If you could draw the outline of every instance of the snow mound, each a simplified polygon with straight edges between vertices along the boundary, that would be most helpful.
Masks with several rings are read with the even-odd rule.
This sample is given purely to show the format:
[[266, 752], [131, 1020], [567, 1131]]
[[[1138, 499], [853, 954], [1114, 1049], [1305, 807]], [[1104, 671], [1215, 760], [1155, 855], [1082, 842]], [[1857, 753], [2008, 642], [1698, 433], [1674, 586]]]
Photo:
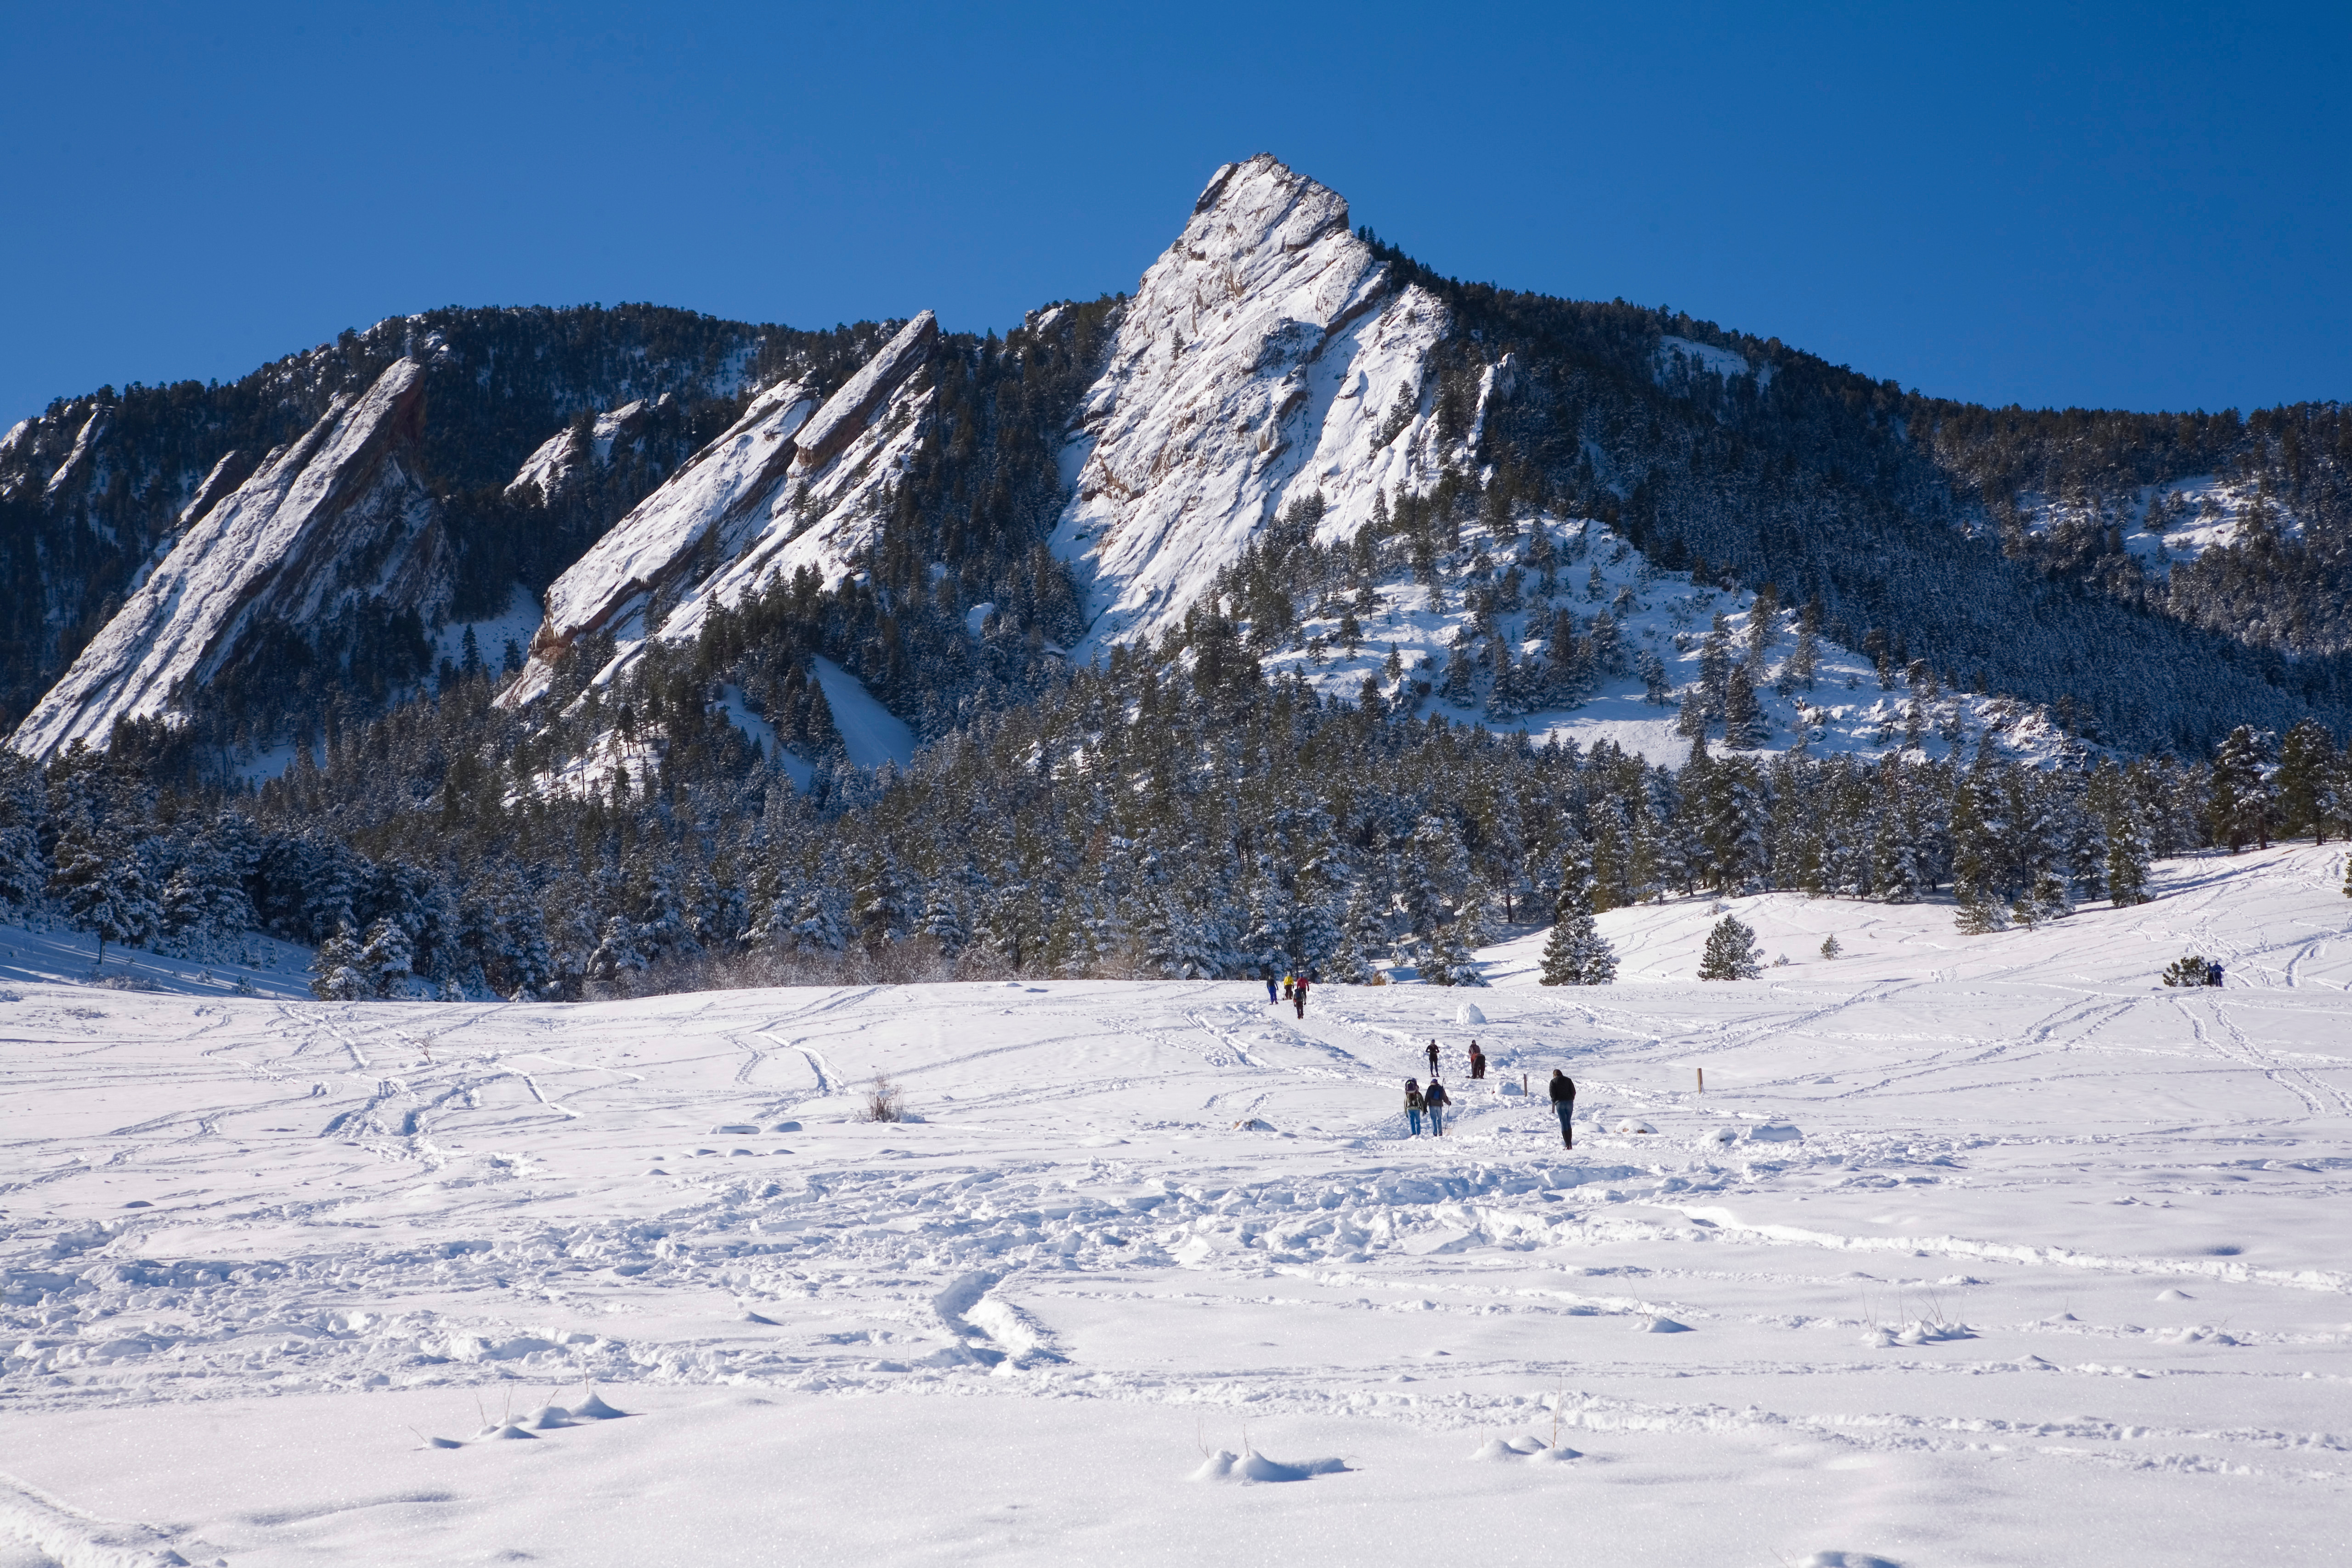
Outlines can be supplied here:
[[1647, 1333], [1661, 1334], [1680, 1333], [1693, 1331], [1688, 1326], [1662, 1315], [1652, 1315], [1643, 1319], [1637, 1326], [1637, 1331]]
[[1256, 1118], [1247, 1118], [1233, 1123], [1233, 1131], [1275, 1131], [1271, 1123]]
[[1482, 1025], [1487, 1022], [1486, 1016], [1481, 1009], [1474, 1004], [1465, 1003], [1457, 1008], [1454, 1020], [1457, 1025]]
[[1973, 1331], [1963, 1324], [1915, 1321], [1901, 1327], [1880, 1326], [1871, 1330], [1863, 1337], [1862, 1343], [1867, 1348], [1890, 1348], [1897, 1346], [1911, 1346], [1972, 1339], [1977, 1337]]
[[613, 1407], [592, 1390], [583, 1400], [569, 1407], [568, 1414], [572, 1421], [595, 1421], [622, 1418], [630, 1414]]
[[1517, 1439], [1491, 1438], [1466, 1457], [1472, 1461], [1530, 1461], [1542, 1463], [1559, 1462], [1581, 1458], [1580, 1452], [1566, 1447], [1554, 1447], [1539, 1436], [1528, 1435]]
[[1617, 1122], [1612, 1131], [1622, 1135], [1642, 1135], [1654, 1134], [1657, 1131], [1654, 1127], [1643, 1121], [1633, 1119], [1627, 1119]]
[[568, 1408], [552, 1405], [544, 1405], [523, 1415], [520, 1425], [533, 1431], [558, 1429], [574, 1425]]
[[1873, 1554], [1833, 1551], [1815, 1552], [1802, 1561], [1797, 1568], [1902, 1568], [1899, 1563]]
[[2159, 1293], [2156, 1299], [2159, 1301], [2176, 1301], [2189, 1300], [2194, 1299], [2190, 1294], [2174, 1288], [2166, 1289]]
[[1254, 1448], [1247, 1448], [1240, 1455], [1222, 1449], [1210, 1456], [1188, 1479], [1198, 1481], [1217, 1481], [1242, 1484], [1300, 1481], [1320, 1475], [1345, 1472], [1348, 1468], [1340, 1458], [1322, 1458], [1294, 1464], [1276, 1461], [1257, 1453]]
[[481, 1442], [512, 1440], [536, 1440], [535, 1434], [518, 1422], [488, 1425], [478, 1431], [470, 1441], [478, 1443]]

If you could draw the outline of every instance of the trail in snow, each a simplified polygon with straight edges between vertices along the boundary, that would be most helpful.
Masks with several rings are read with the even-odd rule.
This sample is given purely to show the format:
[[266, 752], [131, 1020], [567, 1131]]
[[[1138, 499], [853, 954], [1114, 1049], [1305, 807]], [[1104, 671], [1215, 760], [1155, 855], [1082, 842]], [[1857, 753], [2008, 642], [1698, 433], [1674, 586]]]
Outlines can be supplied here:
[[[27, 986], [4, 1008], [10, 1114], [0, 1134], [0, 1397], [26, 1442], [16, 1473], [98, 1516], [183, 1520], [244, 1568], [368, 1542], [378, 1561], [433, 1561], [450, 1539], [406, 1514], [328, 1506], [338, 1475], [402, 1426], [463, 1436], [475, 1398], [523, 1409], [593, 1379], [644, 1420], [521, 1443], [573, 1499], [608, 1475], [656, 1476], [710, 1518], [737, 1518], [729, 1442], [821, 1476], [835, 1446], [883, 1441], [850, 1394], [987, 1394], [1035, 1415], [984, 1428], [1127, 1518], [1159, 1518], [1202, 1445], [1349, 1455], [1349, 1471], [1289, 1489], [1325, 1533], [1347, 1528], [1310, 1497], [1444, 1499], [1541, 1541], [1545, 1503], [1514, 1466], [1451, 1467], [1486, 1438], [1559, 1431], [1619, 1560], [1747, 1561], [1709, 1505], [1724, 1482], [1777, 1477], [1891, 1542], [1935, 1536], [1917, 1500], [1945, 1498], [1978, 1561], [2032, 1561], [2047, 1541], [1991, 1551], [2011, 1518], [2061, 1521], [2071, 1563], [2202, 1562], [2229, 1552], [2205, 1521], [2259, 1515], [2291, 1542], [2336, 1529], [2352, 1469], [2339, 1394], [2352, 1369], [2352, 1274], [2336, 1219], [2352, 1187], [2352, 949], [2322, 851], [2298, 848], [2163, 867], [2157, 906], [2083, 912], [2043, 931], [1959, 940], [1948, 910], [1761, 897], [1737, 907], [1793, 957], [1834, 931], [1853, 954], [1723, 986], [1676, 979], [1716, 918], [1706, 900], [1607, 913], [1634, 977], [1591, 992], [1524, 984], [1530, 936], [1490, 952], [1485, 1025], [1454, 1024], [1464, 992], [1323, 986], [1301, 1020], [1251, 983], [1043, 983], [711, 994], [590, 1006], [289, 1004]], [[450, 1488], [444, 1515], [478, 1557], [554, 1529], [560, 1492], [499, 1486], [470, 1447], [385, 1483], [388, 1494]], [[213, 1475], [197, 1431], [247, 1409], [305, 1433], [303, 1457], [191, 1496], [106, 1468], [129, 1424], [191, 1476]], [[2196, 994], [2152, 984], [2186, 927], [2300, 958]], [[1405, 1138], [1398, 1089], [1434, 1037], [1458, 1103], [1445, 1140]], [[1000, 1472], [963, 1400], [934, 1399], [911, 1419], [958, 1478]], [[1543, 1099], [1504, 1092], [1559, 1065], [1580, 1081], [1578, 1148], [1566, 1154]], [[922, 1122], [857, 1122], [859, 1085], [890, 1074]], [[1140, 1561], [1170, 1561], [1183, 1532], [1091, 1537]], [[1824, 1547], [1803, 1520], [1764, 1531], [1791, 1561]], [[792, 1402], [791, 1420], [741, 1427], [751, 1397]], [[926, 1496], [890, 1494], [892, 1510], [951, 1530]], [[1494, 1064], [1482, 1084], [1459, 1070], [1473, 1035]], [[878, 1560], [931, 1552], [929, 1522]], [[2109, 1541], [2091, 1520], [2145, 1521]]]

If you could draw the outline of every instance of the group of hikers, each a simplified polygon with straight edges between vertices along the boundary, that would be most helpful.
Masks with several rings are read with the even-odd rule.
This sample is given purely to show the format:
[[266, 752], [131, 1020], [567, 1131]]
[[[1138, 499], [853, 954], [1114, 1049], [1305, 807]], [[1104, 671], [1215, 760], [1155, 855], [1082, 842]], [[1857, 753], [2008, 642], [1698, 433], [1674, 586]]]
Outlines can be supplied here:
[[[1309, 987], [1313, 984], [1319, 984], [1319, 976], [1311, 971], [1284, 973], [1279, 979], [1280, 999], [1295, 1002], [1297, 1017], [1303, 1020]], [[1269, 1004], [1276, 1004], [1277, 982], [1273, 973], [1269, 970], [1265, 975]]]
[[[1425, 1048], [1430, 1081], [1425, 1089], [1412, 1076], [1405, 1079], [1404, 1103], [1410, 1136], [1420, 1137], [1423, 1117], [1427, 1117], [1432, 1136], [1444, 1137], [1444, 1110], [1454, 1102], [1439, 1076], [1440, 1046], [1433, 1037]], [[1311, 971], [1286, 973], [1278, 978], [1268, 969], [1265, 978], [1270, 1005], [1280, 1000], [1294, 1002], [1298, 1018], [1303, 1019], [1309, 986], [1320, 981]], [[1548, 1089], [1549, 1098], [1558, 1118], [1565, 1148], [1573, 1149], [1572, 1121], [1576, 1088], [1563, 1069], [1554, 1068]], [[1488, 1061], [1475, 1038], [1467, 1047], [1468, 1075], [1472, 1080], [1484, 1080]]]
[[[1444, 1137], [1444, 1110], [1453, 1101], [1439, 1075], [1440, 1047], [1433, 1038], [1425, 1048], [1431, 1079], [1424, 1089], [1413, 1076], [1404, 1081], [1404, 1105], [1410, 1136], [1420, 1137], [1424, 1114], [1428, 1118], [1432, 1136]], [[1576, 1086], [1561, 1068], [1554, 1068], [1548, 1088], [1549, 1097], [1559, 1121], [1565, 1148], [1573, 1149], [1572, 1122]], [[1472, 1039], [1466, 1050], [1470, 1079], [1484, 1080], [1487, 1061], [1477, 1041]]]

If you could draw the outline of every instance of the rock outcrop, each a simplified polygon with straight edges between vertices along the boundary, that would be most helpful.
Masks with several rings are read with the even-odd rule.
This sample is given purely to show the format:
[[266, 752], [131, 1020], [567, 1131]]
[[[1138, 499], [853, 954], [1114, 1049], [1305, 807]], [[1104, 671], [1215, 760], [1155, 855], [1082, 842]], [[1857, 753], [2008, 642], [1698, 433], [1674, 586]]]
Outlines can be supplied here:
[[1087, 583], [1093, 622], [1086, 647], [1157, 633], [1180, 618], [1201, 592], [1292, 499], [1318, 493], [1326, 503], [1321, 536], [1342, 538], [1370, 520], [1377, 492], [1428, 489], [1442, 465], [1424, 386], [1431, 352], [1447, 332], [1448, 311], [1433, 294], [1395, 279], [1370, 246], [1351, 232], [1344, 198], [1265, 154], [1217, 171], [1181, 235], [1147, 272], [1122, 319], [1108, 365], [1089, 395], [1072, 453], [1079, 476], [1052, 542]]
[[837, 583], [880, 530], [887, 486], [902, 469], [931, 406], [929, 379], [919, 374], [938, 342], [937, 320], [928, 310], [912, 320], [833, 395], [819, 404], [809, 386], [792, 381], [763, 391], [739, 422], [645, 500], [552, 584], [526, 669], [499, 699], [509, 707], [528, 702], [548, 689], [556, 669], [582, 639], [608, 632], [615, 638], [616, 656], [595, 678], [606, 679], [631, 662], [648, 637], [680, 640], [695, 636], [713, 605], [732, 605], [805, 566]]
[[215, 500], [236, 456], [226, 458], [184, 515], [186, 526], [178, 540], [18, 728], [9, 743], [26, 755], [47, 758], [79, 741], [103, 746], [118, 719], [179, 717], [191, 692], [233, 662], [247, 632], [269, 620], [314, 626], [354, 601], [376, 597], [430, 615], [450, 590], [446, 551], [415, 454], [423, 420], [423, 370], [415, 360], [402, 358], [357, 399], [341, 400], [300, 438]]

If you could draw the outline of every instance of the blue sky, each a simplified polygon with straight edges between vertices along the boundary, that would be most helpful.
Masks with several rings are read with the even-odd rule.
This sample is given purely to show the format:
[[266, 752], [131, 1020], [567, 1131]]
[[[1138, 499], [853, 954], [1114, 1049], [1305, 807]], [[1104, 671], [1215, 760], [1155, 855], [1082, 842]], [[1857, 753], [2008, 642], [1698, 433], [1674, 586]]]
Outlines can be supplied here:
[[1348, 195], [1356, 218], [1444, 272], [1545, 292], [1672, 305], [1933, 393], [1996, 403], [2213, 408], [2352, 395], [2352, 185], [2344, 154], [2352, 7], [1272, 5], [437, 5], [19, 6], [9, 18], [0, 129], [15, 176], [0, 232], [0, 425], [97, 384], [234, 376], [352, 326], [434, 305], [646, 300], [806, 327], [936, 308], [951, 328], [1003, 328], [1038, 302], [1124, 289], [1175, 233], [1215, 164], [1265, 149]]

